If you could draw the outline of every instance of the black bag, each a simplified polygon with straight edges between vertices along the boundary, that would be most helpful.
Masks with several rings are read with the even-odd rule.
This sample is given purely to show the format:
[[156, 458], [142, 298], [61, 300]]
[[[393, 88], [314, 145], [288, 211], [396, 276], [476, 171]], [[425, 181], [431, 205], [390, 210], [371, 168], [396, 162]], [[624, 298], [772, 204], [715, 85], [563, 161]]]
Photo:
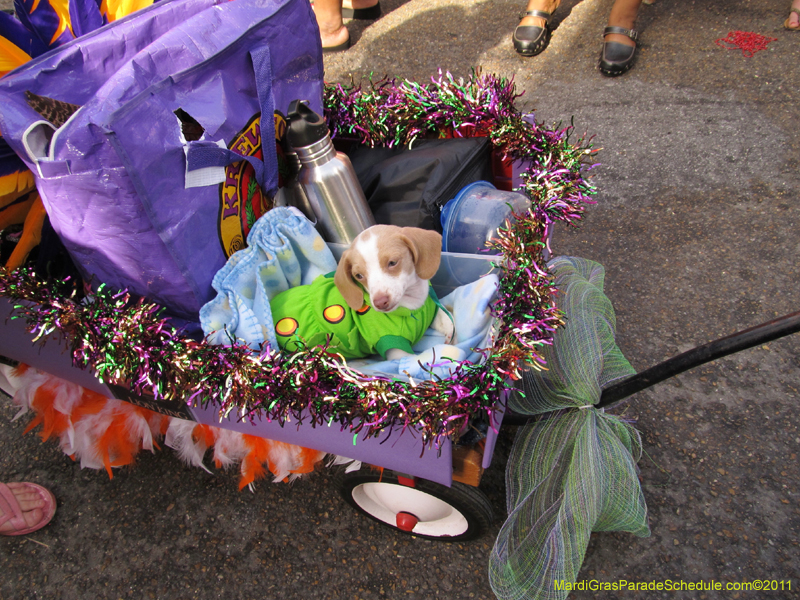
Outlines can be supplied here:
[[348, 153], [360, 183], [377, 223], [418, 227], [443, 232], [440, 220], [441, 208], [465, 186], [476, 181], [492, 180], [491, 157], [491, 143], [487, 137], [424, 140], [415, 141], [410, 147], [380, 148], [356, 147]]

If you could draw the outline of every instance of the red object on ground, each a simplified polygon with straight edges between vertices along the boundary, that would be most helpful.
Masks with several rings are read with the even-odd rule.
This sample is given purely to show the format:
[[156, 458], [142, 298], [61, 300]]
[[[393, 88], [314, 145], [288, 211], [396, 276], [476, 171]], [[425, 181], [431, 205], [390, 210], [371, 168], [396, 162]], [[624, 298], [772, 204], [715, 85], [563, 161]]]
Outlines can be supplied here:
[[744, 56], [751, 57], [757, 52], [766, 49], [769, 43], [777, 40], [777, 38], [771, 38], [753, 32], [731, 31], [726, 38], [720, 38], [714, 41], [719, 46], [728, 49], [741, 49]]

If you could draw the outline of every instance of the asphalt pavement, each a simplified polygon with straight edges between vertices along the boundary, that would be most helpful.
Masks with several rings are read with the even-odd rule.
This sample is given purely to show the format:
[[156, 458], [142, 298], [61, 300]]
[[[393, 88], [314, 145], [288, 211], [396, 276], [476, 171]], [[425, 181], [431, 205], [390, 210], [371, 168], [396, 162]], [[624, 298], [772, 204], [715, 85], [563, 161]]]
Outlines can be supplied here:
[[[640, 48], [635, 69], [612, 80], [596, 71], [603, 27], [613, 0], [564, 0], [557, 13], [552, 43], [540, 57], [521, 58], [510, 43], [523, 2], [447, 0], [383, 0], [384, 17], [376, 21], [350, 23], [353, 48], [325, 58], [326, 80], [345, 83], [373, 75], [425, 81], [442, 70], [466, 77], [474, 67], [513, 79], [523, 95], [517, 105], [546, 124], [574, 122], [576, 135], [592, 136], [600, 165], [591, 171], [597, 201], [578, 228], [556, 231], [553, 252], [589, 258], [606, 266], [606, 290], [616, 308], [619, 346], [638, 371], [706, 342], [798, 310], [800, 306], [800, 100], [800, 33], [783, 30], [789, 1], [737, 0], [657, 0], [639, 11]], [[31, 480], [49, 486], [60, 502], [54, 522], [34, 535], [0, 540], [0, 597], [10, 599], [161, 598], [371, 599], [494, 598], [487, 576], [489, 555], [505, 511], [503, 472], [515, 431], [504, 427], [494, 463], [481, 484], [497, 514], [491, 529], [481, 540], [450, 544], [417, 539], [377, 525], [352, 511], [339, 497], [332, 469], [322, 469], [290, 485], [261, 482], [253, 493], [238, 491], [236, 473], [208, 473], [182, 465], [170, 450], [142, 454], [134, 467], [118, 470], [111, 481], [104, 472], [82, 470], [51, 443], [43, 444], [31, 433], [23, 437], [24, 422], [7, 422], [0, 428], [2, 480]], [[777, 591], [575, 592], [573, 598], [790, 598], [800, 589], [800, 416], [800, 335], [791, 336], [709, 363], [637, 394], [616, 409], [642, 433], [645, 453], [639, 464], [652, 535], [646, 539], [616, 532], [593, 534], [578, 580], [660, 582], [776, 582]], [[751, 57], [714, 43], [737, 30], [775, 39]], [[15, 411], [5, 402], [1, 413], [10, 419]]]

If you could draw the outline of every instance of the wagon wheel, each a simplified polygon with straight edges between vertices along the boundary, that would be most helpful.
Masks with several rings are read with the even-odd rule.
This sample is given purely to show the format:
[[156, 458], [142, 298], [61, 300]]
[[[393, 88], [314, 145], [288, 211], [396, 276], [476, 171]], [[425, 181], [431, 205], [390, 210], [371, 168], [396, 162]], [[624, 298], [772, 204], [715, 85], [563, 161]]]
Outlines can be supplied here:
[[338, 481], [341, 494], [348, 503], [361, 513], [396, 530], [424, 538], [450, 542], [473, 539], [484, 533], [493, 521], [492, 508], [486, 496], [477, 488], [456, 482], [449, 487], [423, 479], [408, 479], [384, 469], [383, 473], [362, 470], [340, 475]]

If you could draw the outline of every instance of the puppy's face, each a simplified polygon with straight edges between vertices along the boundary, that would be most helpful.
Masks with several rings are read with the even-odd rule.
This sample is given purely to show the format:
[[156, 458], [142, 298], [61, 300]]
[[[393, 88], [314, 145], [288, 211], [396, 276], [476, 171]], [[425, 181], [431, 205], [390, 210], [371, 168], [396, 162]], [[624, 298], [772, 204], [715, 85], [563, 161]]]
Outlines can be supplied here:
[[439, 265], [441, 253], [441, 237], [438, 233], [415, 228], [402, 228], [394, 226], [378, 225], [370, 228], [359, 235], [340, 260], [335, 277], [336, 284], [349, 306], [357, 310], [363, 306], [364, 301], [362, 288], [370, 295], [372, 307], [381, 312], [390, 312], [401, 306], [413, 309], [421, 307], [428, 295], [427, 282], [435, 273]]

